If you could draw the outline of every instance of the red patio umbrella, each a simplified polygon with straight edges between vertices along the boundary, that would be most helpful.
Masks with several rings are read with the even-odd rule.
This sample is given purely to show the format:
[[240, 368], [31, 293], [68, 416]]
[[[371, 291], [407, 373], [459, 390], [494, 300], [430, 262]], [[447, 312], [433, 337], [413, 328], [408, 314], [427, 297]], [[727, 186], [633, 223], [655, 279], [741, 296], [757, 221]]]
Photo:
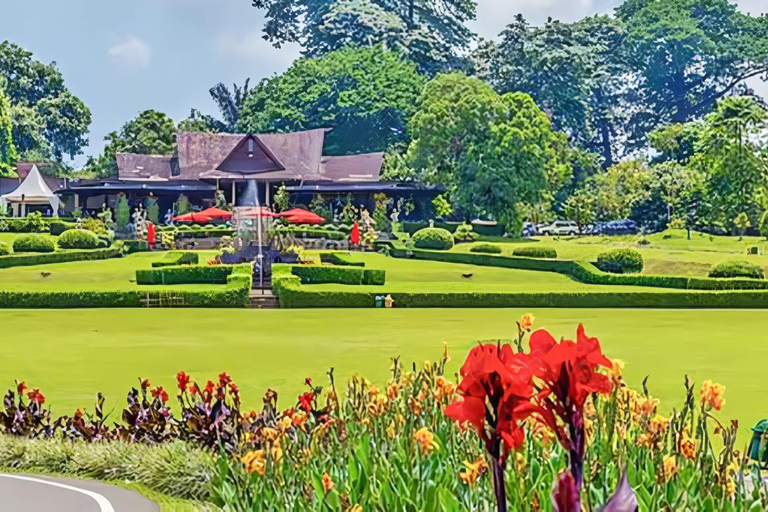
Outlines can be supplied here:
[[199, 212], [191, 212], [173, 218], [174, 221], [189, 222], [206, 223], [212, 221], [213, 219], [207, 215], [203, 215]]
[[211, 207], [196, 214], [195, 215], [205, 216], [211, 219], [216, 220], [228, 220], [232, 217], [233, 213], [232, 212], [215, 207]]
[[303, 211], [303, 213], [296, 213], [289, 215], [281, 214], [281, 217], [285, 219], [288, 222], [294, 224], [312, 224], [310, 225], [319, 224], [326, 222], [324, 218], [316, 214], [307, 211]]
[[360, 241], [360, 233], [359, 226], [357, 221], [355, 221], [351, 232], [350, 238], [350, 242], [354, 245], [358, 245]]

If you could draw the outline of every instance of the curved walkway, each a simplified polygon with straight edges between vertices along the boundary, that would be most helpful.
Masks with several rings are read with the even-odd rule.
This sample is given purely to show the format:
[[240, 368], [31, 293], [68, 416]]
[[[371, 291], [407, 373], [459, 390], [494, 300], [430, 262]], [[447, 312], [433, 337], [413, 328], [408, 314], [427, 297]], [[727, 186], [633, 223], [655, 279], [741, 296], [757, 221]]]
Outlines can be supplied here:
[[9, 510], [29, 512], [47, 512], [52, 511], [65, 512], [159, 512], [159, 506], [135, 492], [99, 482], [94, 481], [15, 474], [0, 474], [0, 493], [3, 510]]

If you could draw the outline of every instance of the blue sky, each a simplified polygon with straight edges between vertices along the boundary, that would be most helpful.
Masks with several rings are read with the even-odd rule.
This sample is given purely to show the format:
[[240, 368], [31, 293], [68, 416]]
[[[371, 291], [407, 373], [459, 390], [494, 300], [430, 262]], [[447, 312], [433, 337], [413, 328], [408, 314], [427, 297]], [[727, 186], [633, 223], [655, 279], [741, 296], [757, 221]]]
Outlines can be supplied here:
[[[292, 44], [277, 50], [261, 38], [262, 14], [244, 0], [4, 0], [0, 12], [0, 39], [8, 39], [28, 49], [44, 62], [56, 61], [63, 73], [67, 86], [91, 108], [93, 116], [88, 155], [101, 151], [103, 136], [144, 110], [151, 108], [166, 112], [176, 121], [185, 118], [193, 107], [212, 114], [216, 112], [207, 90], [218, 82], [241, 84], [249, 76], [253, 82], [286, 69], [300, 51]], [[478, 18], [472, 27], [483, 37], [492, 38], [520, 11], [533, 23], [542, 23], [549, 14], [564, 21], [572, 21], [593, 13], [608, 12], [618, 3], [611, 0], [478, 0]], [[754, 14], [768, 10], [763, 0], [738, 0], [739, 7]], [[756, 82], [752, 84], [768, 97], [768, 83]]]

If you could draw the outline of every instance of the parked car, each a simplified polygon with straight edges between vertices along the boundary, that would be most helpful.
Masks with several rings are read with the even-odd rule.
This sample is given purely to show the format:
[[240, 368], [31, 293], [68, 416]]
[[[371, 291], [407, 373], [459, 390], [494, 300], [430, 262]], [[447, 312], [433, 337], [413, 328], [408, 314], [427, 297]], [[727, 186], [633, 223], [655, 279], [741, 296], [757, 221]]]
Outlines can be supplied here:
[[543, 236], [573, 236], [579, 234], [579, 227], [574, 221], [558, 220], [550, 224], [539, 226], [537, 229], [539, 234]]
[[538, 232], [536, 227], [533, 223], [529, 222], [524, 222], [521, 232], [521, 236], [526, 238], [529, 237], [536, 236]]
[[588, 234], [599, 235], [631, 235], [639, 233], [639, 228], [636, 222], [629, 219], [625, 219], [623, 220], [618, 220], [603, 222], [599, 222], [587, 232]]

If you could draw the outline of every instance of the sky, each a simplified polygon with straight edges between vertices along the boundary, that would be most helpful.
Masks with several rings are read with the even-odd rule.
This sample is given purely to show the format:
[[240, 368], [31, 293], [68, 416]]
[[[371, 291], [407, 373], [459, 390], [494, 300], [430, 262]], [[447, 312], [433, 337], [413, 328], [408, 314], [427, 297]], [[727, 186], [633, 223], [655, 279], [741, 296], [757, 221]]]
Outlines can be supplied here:
[[[88, 105], [94, 115], [87, 154], [98, 154], [103, 147], [103, 137], [148, 108], [165, 112], [177, 122], [187, 117], [192, 107], [210, 114], [218, 113], [207, 91], [218, 82], [242, 84], [250, 76], [252, 83], [285, 70], [300, 53], [297, 45], [286, 45], [278, 49], [262, 39], [263, 13], [251, 6], [250, 0], [36, 0], [2, 0], [0, 11], [0, 40], [8, 39], [34, 53], [37, 59], [46, 62], [55, 61], [62, 72], [67, 87]], [[533, 24], [542, 24], [550, 15], [568, 23], [592, 14], [610, 12], [620, 2], [612, 0], [478, 0], [477, 20], [470, 25], [482, 38], [494, 38], [520, 12]], [[740, 9], [755, 15], [768, 10], [764, 0], [737, 0]], [[757, 80], [750, 85], [768, 98], [768, 83]], [[85, 159], [77, 158], [76, 165]]]

